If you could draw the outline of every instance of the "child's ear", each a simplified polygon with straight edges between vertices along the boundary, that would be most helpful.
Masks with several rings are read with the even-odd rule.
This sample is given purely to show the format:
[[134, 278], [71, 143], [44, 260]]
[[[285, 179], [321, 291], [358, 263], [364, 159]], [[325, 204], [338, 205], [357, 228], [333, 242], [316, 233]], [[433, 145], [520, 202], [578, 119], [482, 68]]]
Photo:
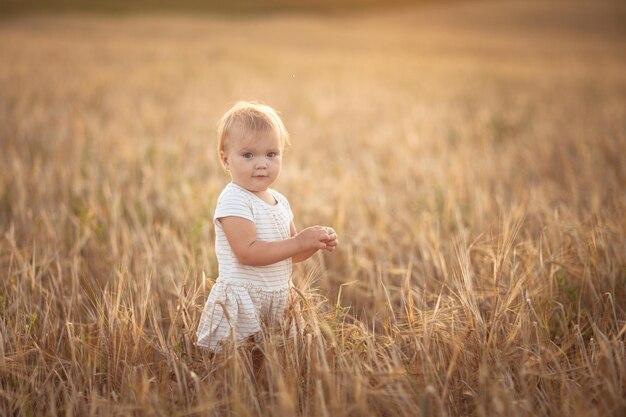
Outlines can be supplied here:
[[226, 154], [224, 151], [220, 151], [220, 158], [224, 167], [227, 169], [229, 168], [227, 155]]

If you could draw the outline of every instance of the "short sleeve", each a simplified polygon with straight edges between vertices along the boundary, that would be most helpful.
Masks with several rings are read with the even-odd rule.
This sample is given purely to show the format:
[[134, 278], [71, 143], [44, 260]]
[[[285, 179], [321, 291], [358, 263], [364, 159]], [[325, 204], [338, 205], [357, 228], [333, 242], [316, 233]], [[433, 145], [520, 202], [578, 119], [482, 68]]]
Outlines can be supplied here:
[[226, 189], [219, 198], [214, 215], [214, 222], [221, 218], [231, 216], [240, 217], [254, 222], [254, 217], [251, 203], [249, 198], [244, 194], [235, 189]]

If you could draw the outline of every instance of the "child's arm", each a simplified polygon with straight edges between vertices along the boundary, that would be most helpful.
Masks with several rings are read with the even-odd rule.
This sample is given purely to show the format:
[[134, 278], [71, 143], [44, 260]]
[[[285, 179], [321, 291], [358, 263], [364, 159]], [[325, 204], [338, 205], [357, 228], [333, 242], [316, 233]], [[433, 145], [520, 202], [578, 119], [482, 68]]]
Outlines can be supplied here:
[[[301, 252], [297, 254], [292, 257], [292, 262], [295, 263], [301, 262], [309, 258], [316, 253], [320, 249], [316, 248], [313, 248], [308, 250]], [[331, 227], [329, 233], [328, 230], [329, 228], [325, 228], [329, 234], [329, 240], [325, 241], [326, 245], [325, 249], [329, 251], [333, 251], [338, 244], [336, 235], [334, 231]], [[297, 235], [297, 230], [294, 223], [292, 221], [290, 227], [291, 236], [294, 237]]]
[[254, 222], [237, 216], [228, 216], [219, 219], [230, 246], [240, 263], [250, 266], [263, 266], [273, 264], [294, 256], [300, 253], [326, 248], [326, 242], [331, 239], [325, 228], [320, 226], [315, 226], [304, 229], [301, 233], [284, 240], [269, 242], [256, 239], [256, 228]]
[[[303, 261], [309, 258], [317, 252], [318, 250], [317, 248], [313, 248], [302, 252], [298, 253], [292, 257], [292, 262], [294, 263], [298, 263]], [[290, 229], [291, 237], [293, 237], [297, 236], [297, 230], [294, 223], [292, 222], [291, 221]]]

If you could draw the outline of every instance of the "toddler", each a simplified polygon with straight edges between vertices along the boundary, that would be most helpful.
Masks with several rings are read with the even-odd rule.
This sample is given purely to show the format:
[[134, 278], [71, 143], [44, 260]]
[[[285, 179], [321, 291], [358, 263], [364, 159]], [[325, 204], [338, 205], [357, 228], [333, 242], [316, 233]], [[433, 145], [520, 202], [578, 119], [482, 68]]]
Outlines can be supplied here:
[[223, 168], [230, 173], [231, 179], [219, 196], [214, 215], [215, 235], [215, 247], [218, 263], [218, 277], [207, 299], [197, 330], [197, 344], [216, 352], [221, 350], [223, 341], [233, 339], [238, 343], [259, 335], [263, 323], [281, 321], [292, 297], [292, 263], [304, 261], [320, 249], [333, 251], [338, 243], [336, 232], [331, 227], [313, 226], [297, 232], [293, 220], [293, 214], [286, 198], [271, 187], [279, 177], [285, 147], [289, 142], [289, 136], [278, 114], [270, 106], [249, 102], [238, 102], [218, 122], [218, 155]]

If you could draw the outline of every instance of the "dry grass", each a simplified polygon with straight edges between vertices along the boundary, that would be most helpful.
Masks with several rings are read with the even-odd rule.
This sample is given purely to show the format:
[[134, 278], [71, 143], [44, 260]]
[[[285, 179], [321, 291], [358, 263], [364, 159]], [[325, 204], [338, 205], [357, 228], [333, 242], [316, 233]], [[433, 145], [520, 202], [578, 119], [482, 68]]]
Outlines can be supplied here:
[[[392, 11], [384, 14], [318, 18], [299, 14], [231, 19], [180, 17], [24, 17], [0, 21], [0, 416], [102, 415], [451, 416], [617, 416], [626, 409], [626, 163], [626, 39], [623, 4], [543, 3], [458, 3]], [[343, 246], [332, 255], [320, 255], [297, 269], [293, 278], [303, 293], [308, 336], [293, 342], [271, 333], [261, 345], [267, 360], [256, 382], [247, 370], [250, 355], [244, 350], [211, 358], [193, 345], [199, 315], [216, 273], [211, 216], [216, 197], [227, 180], [213, 153], [215, 120], [237, 99], [260, 99], [279, 108], [294, 139], [278, 189], [290, 198], [299, 227], [317, 223], [335, 226]]]

